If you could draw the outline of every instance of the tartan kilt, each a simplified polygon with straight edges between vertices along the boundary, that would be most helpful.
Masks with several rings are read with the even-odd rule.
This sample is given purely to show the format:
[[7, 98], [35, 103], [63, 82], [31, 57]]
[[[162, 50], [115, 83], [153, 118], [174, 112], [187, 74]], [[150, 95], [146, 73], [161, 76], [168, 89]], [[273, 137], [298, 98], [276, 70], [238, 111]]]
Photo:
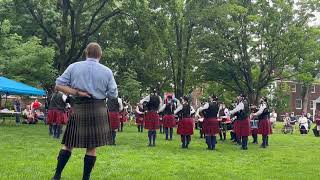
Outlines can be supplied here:
[[258, 129], [256, 128], [251, 128], [251, 134], [253, 135], [258, 134]]
[[205, 118], [203, 122], [203, 132], [204, 134], [209, 136], [213, 136], [219, 133], [220, 131], [220, 126], [219, 122], [217, 118]]
[[158, 114], [156, 113], [158, 112], [152, 111], [148, 111], [145, 116], [144, 123], [144, 128], [150, 130], [155, 130], [160, 128], [159, 118], [160, 120], [160, 118]]
[[111, 126], [111, 129], [114, 130], [119, 129], [120, 127], [120, 116], [119, 112], [111, 112], [109, 111], [108, 115]]
[[112, 144], [111, 126], [108, 117], [105, 101], [101, 100], [93, 100], [89, 101], [79, 102], [73, 104], [72, 110], [70, 113], [69, 118], [64, 135], [61, 143], [68, 147], [81, 148], [93, 148], [102, 146]]
[[194, 131], [194, 122], [192, 118], [184, 118], [180, 120], [179, 121], [178, 123], [177, 134], [182, 135], [193, 135]]
[[163, 126], [166, 128], [172, 128], [176, 126], [176, 122], [175, 117], [174, 115], [164, 115], [163, 118]]
[[123, 123], [128, 121], [127, 113], [125, 112], [121, 112], [120, 115], [120, 122]]
[[54, 124], [58, 125], [65, 124], [63, 125], [67, 124], [68, 119], [67, 114], [66, 112], [56, 109], [49, 109], [48, 112], [48, 119], [47, 123], [50, 124]]
[[250, 118], [245, 118], [247, 119], [240, 120], [236, 120], [237, 123], [236, 134], [238, 137], [243, 136], [249, 136], [250, 134], [250, 129], [251, 131], [250, 124]]
[[317, 123], [315, 124], [319, 126], [320, 124], [320, 119], [316, 119], [315, 123]]
[[143, 118], [144, 115], [137, 114], [135, 115], [136, 117], [136, 124], [139, 125], [143, 125], [144, 123], [144, 116]]
[[259, 120], [258, 129], [258, 134], [265, 135], [267, 135], [272, 134], [272, 130], [271, 123], [269, 119], [261, 119], [263, 120]]

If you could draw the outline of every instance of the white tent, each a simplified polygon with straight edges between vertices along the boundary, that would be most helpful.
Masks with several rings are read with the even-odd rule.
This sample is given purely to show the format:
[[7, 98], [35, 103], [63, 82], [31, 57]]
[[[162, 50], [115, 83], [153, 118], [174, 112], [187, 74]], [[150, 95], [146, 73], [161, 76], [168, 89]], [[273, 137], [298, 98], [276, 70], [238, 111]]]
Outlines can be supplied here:
[[318, 98], [317, 99], [313, 101], [313, 108], [314, 106], [313, 111], [313, 120], [315, 117], [316, 109], [317, 111], [320, 110], [320, 97]]

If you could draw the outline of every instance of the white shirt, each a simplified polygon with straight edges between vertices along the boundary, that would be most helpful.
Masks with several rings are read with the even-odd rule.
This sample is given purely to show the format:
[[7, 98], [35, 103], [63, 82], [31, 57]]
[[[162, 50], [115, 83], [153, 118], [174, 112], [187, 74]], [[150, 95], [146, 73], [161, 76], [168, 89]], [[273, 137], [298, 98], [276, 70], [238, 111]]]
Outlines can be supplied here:
[[243, 102], [242, 102], [238, 103], [238, 104], [233, 110], [228, 113], [231, 115], [232, 115], [242, 110], [244, 110], [244, 106]]
[[[147, 96], [140, 101], [140, 104], [143, 104], [143, 102], [150, 102], [150, 95]], [[163, 102], [161, 97], [157, 95], [159, 97], [160, 103], [160, 104], [158, 108], [158, 112], [159, 110], [163, 105]]]
[[[183, 108], [183, 106], [178, 99], [178, 106], [176, 110], [175, 109], [174, 114], [176, 114], [180, 112]], [[191, 105], [190, 108], [190, 115], [194, 113], [195, 113], [195, 111], [193, 107]]]
[[260, 103], [259, 109], [254, 115], [254, 116], [258, 116], [262, 114], [267, 107], [268, 106], [264, 103], [262, 103], [261, 105]]
[[300, 123], [300, 127], [302, 125], [304, 125], [305, 128], [308, 129], [308, 119], [305, 117], [300, 117], [298, 121]]

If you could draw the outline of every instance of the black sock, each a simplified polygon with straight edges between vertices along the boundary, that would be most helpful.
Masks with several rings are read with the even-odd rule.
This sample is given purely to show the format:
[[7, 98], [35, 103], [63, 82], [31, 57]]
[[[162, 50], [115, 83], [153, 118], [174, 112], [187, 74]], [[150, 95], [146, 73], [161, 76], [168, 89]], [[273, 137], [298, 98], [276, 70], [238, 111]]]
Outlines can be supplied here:
[[54, 139], [57, 135], [57, 125], [52, 125], [53, 135]]
[[148, 132], [149, 144], [150, 146], [151, 144], [151, 140], [152, 142], [151, 138], [152, 140], [152, 131], [149, 130]]
[[186, 142], [187, 140], [186, 144], [186, 148], [188, 148], [189, 143], [190, 145], [191, 139], [191, 135], [187, 135], [186, 138]]
[[262, 144], [261, 145], [262, 147], [266, 147], [266, 140], [267, 142], [266, 137], [264, 134], [262, 137]]
[[223, 132], [223, 139], [226, 140], [226, 132]]
[[115, 144], [116, 136], [116, 131], [112, 131], [112, 134], [113, 144]]
[[60, 179], [61, 175], [62, 172], [69, 159], [71, 155], [71, 152], [66, 150], [61, 149], [58, 156], [57, 160], [58, 160], [55, 174], [53, 178], [54, 179]]
[[88, 180], [90, 179], [90, 175], [93, 168], [95, 164], [96, 160], [96, 156], [85, 155], [84, 160], [83, 178], [83, 180]]
[[53, 135], [53, 131], [52, 126], [53, 125], [49, 124], [49, 136]]
[[230, 133], [231, 139], [229, 140], [234, 140], [234, 134], [231, 130]]
[[156, 136], [156, 131], [157, 130], [153, 131], [153, 137], [152, 135], [153, 139], [152, 137], [153, 142], [153, 146], [155, 146]]
[[242, 138], [242, 147], [243, 149], [247, 149], [247, 145], [248, 137], [246, 136], [242, 136], [241, 140]]
[[60, 136], [62, 127], [62, 125], [57, 125], [56, 132], [56, 138], [58, 138], [59, 140]]
[[121, 123], [121, 133], [123, 130], [123, 125], [124, 125], [122, 121]]
[[169, 131], [168, 133], [169, 129], [170, 128], [164, 128], [164, 132], [166, 133], [166, 140], [168, 140], [169, 136]]
[[269, 136], [266, 136], [266, 146], [269, 146], [269, 142], [268, 144], [269, 140], [268, 142], [269, 139]]
[[170, 140], [172, 140], [173, 134], [173, 128], [170, 128]]
[[219, 132], [220, 140], [222, 140], [222, 134], [223, 133]]
[[206, 142], [209, 150], [210, 148], [211, 150], [212, 144], [211, 146], [212, 142], [211, 141], [211, 137], [209, 136], [205, 136]]
[[141, 125], [141, 132], [143, 132], [144, 127], [145, 126]]
[[214, 150], [215, 149], [216, 141], [216, 136], [211, 136], [211, 149]]

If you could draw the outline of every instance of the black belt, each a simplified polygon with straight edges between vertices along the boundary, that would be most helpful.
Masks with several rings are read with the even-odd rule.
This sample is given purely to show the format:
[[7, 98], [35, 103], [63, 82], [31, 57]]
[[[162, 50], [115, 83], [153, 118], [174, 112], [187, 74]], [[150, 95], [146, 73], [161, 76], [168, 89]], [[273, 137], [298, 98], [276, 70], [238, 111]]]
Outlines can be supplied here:
[[71, 101], [72, 104], [88, 104], [101, 103], [105, 103], [105, 99], [97, 99], [85, 97], [71, 97], [70, 101]]

